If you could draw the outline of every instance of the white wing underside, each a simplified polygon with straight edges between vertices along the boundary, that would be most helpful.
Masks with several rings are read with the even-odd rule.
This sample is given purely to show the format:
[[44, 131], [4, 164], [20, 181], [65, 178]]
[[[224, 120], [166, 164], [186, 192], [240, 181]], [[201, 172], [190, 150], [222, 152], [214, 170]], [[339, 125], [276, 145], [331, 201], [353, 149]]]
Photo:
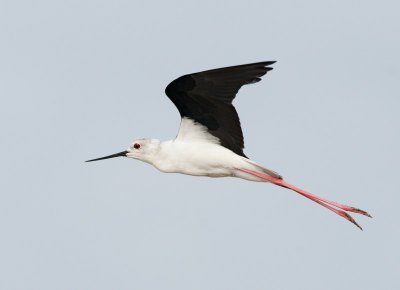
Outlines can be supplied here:
[[177, 135], [176, 140], [180, 141], [191, 142], [204, 142], [209, 143], [216, 144], [220, 145], [220, 142], [218, 138], [214, 136], [209, 133], [206, 127], [196, 122], [191, 119], [184, 117], [181, 121], [180, 127]]

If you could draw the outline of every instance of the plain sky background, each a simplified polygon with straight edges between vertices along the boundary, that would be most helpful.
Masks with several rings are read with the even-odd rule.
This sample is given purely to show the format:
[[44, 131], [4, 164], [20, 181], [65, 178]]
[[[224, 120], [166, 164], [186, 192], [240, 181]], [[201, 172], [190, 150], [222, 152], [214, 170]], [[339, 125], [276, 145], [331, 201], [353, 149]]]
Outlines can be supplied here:
[[[266, 289], [328, 290], [335, 289], [400, 289], [399, 163], [400, 131], [400, 6], [397, 1], [63, 1], [2, 1], [0, 5], [0, 124], [1, 131], [0, 230], [0, 289], [78, 290], [97, 289], [251, 290]], [[266, 60], [277, 60], [273, 70], [260, 83], [242, 88], [234, 103], [240, 115], [246, 143], [245, 153], [252, 159], [281, 173], [287, 181], [330, 199], [359, 207], [370, 212], [374, 219], [354, 215], [365, 231], [291, 191], [268, 184], [254, 183], [232, 178], [214, 179], [162, 173], [143, 162], [120, 158], [94, 163], [83, 163], [88, 159], [122, 151], [136, 138], [155, 137], [163, 140], [175, 137], [180, 120], [177, 110], [164, 94], [165, 85], [180, 75], [203, 70]]]

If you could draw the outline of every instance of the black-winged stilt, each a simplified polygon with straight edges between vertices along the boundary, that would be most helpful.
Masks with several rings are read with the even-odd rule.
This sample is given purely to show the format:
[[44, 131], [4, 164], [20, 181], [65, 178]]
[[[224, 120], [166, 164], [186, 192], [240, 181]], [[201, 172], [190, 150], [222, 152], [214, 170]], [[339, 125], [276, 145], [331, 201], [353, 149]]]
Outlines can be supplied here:
[[242, 86], [260, 81], [262, 76], [272, 69], [270, 65], [275, 61], [269, 61], [222, 68], [200, 72], [182, 76], [170, 83], [166, 88], [165, 93], [175, 105], [180, 113], [182, 119], [177, 137], [173, 140], [163, 141], [156, 139], [139, 139], [134, 141], [127, 150], [107, 156], [86, 161], [89, 162], [122, 156], [137, 159], [151, 164], [161, 171], [179, 173], [197, 176], [221, 177], [232, 176], [252, 181], [269, 182], [290, 189], [319, 204], [350, 221], [358, 227], [362, 229], [346, 211], [362, 214], [371, 217], [366, 211], [328, 200], [310, 193], [284, 181], [281, 175], [248, 159], [243, 152], [244, 145], [243, 136], [238, 115], [232, 103], [237, 93]]

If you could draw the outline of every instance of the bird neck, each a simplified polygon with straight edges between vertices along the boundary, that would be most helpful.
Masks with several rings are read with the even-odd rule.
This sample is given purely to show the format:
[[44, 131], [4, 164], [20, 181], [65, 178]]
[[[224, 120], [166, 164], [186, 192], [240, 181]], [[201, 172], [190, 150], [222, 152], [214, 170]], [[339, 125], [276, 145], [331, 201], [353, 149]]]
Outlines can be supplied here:
[[159, 143], [156, 151], [154, 151], [151, 157], [146, 162], [150, 163], [151, 164], [158, 169], [165, 172], [169, 171], [168, 169], [170, 165], [174, 163], [176, 158], [176, 151], [174, 147], [174, 140], [168, 140], [166, 141], [159, 141]]

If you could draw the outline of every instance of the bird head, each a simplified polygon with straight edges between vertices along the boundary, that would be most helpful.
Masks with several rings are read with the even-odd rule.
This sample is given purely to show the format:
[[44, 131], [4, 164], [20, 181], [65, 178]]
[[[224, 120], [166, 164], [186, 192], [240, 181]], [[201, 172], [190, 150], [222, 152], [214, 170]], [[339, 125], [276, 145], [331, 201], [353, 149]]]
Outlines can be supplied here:
[[89, 162], [102, 160], [117, 157], [127, 157], [144, 161], [145, 162], [151, 163], [153, 159], [159, 148], [160, 140], [156, 139], [140, 139], [133, 141], [127, 150], [106, 156], [94, 159], [88, 160], [85, 162]]

